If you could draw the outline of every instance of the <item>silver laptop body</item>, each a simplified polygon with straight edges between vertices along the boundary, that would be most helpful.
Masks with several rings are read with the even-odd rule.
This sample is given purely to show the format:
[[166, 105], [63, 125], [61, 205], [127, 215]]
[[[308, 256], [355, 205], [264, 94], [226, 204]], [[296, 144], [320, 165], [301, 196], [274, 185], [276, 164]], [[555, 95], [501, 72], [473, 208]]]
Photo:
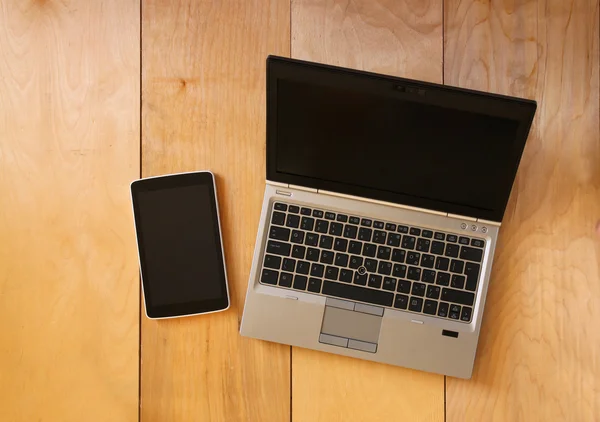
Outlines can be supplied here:
[[[245, 336], [462, 378], [471, 378], [500, 223], [536, 107], [533, 102], [269, 56], [267, 68], [267, 180], [240, 332]], [[411, 166], [394, 142], [394, 154], [383, 152], [384, 190], [375, 184], [379, 167], [355, 165], [375, 153], [355, 154], [352, 162], [341, 148], [360, 144], [363, 123], [350, 123], [363, 115], [370, 125], [369, 114], [352, 105], [364, 95], [371, 110], [381, 97], [383, 120], [376, 119], [374, 133], [394, 133], [396, 119], [385, 120], [386, 113], [398, 112], [394, 104], [397, 99], [413, 113], [444, 116], [449, 103], [454, 108], [446, 113], [468, 112], [466, 119], [475, 119], [473, 134], [493, 131], [489, 154], [478, 150], [484, 163], [457, 160], [448, 166], [472, 166], [474, 177], [502, 185], [496, 192], [475, 199], [499, 206], [470, 213], [451, 212], [470, 209], [444, 200], [431, 209], [419, 206], [430, 191], [418, 185], [422, 192], [413, 200], [403, 192], [415, 186], [400, 172]], [[336, 111], [325, 119], [343, 118], [353, 130], [340, 137], [339, 144], [322, 153], [333, 163], [340, 153], [339, 172], [323, 167], [318, 155], [305, 149], [319, 149], [319, 143], [307, 146], [293, 138], [313, 133], [320, 124], [311, 122], [307, 102], [317, 108], [315, 121], [333, 107]], [[448, 129], [430, 128], [424, 132], [450, 135], [461, 129], [454, 117]], [[386, 141], [380, 145], [365, 138], [363, 147], [385, 149]], [[405, 183], [406, 189], [395, 197], [389, 190]], [[321, 177], [298, 177], [306, 168]], [[473, 113], [490, 103], [485, 118]], [[436, 158], [410, 156], [410, 160], [429, 162]], [[360, 186], [361, 171], [372, 188]], [[396, 127], [403, 128], [421, 117], [416, 116]], [[429, 177], [426, 169], [413, 177]], [[397, 171], [399, 178], [384, 187]], [[445, 104], [436, 103], [438, 91]], [[347, 188], [354, 176], [359, 182]], [[481, 169], [497, 172], [487, 176]], [[341, 105], [335, 106], [338, 91]], [[334, 180], [339, 173], [344, 183]], [[412, 154], [419, 148], [407, 147]], [[389, 85], [390, 91], [377, 91]], [[500, 150], [510, 150], [504, 157]], [[324, 100], [312, 102], [321, 95]], [[289, 98], [287, 103], [277, 96]], [[351, 193], [366, 192], [365, 196]]]

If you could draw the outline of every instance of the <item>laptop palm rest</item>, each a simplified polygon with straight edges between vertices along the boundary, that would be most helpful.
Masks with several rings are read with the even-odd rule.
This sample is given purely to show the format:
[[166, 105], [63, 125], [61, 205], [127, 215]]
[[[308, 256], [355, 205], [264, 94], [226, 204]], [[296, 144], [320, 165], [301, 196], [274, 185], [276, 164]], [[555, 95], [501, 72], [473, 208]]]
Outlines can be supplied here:
[[[319, 342], [342, 347], [346, 347], [367, 352], [375, 353], [377, 349], [377, 344], [380, 331], [383, 312], [383, 308], [368, 305], [356, 304], [352, 302], [337, 300], [328, 298], [327, 304], [324, 314]], [[330, 303], [336, 306], [329, 306]]]

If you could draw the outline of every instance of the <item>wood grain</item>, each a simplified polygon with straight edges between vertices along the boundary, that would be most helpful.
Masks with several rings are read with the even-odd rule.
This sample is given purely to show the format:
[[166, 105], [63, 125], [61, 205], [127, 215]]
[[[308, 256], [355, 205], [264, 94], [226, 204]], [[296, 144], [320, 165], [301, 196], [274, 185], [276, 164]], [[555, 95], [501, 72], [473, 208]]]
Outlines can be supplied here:
[[565, 2], [561, 0], [472, 2], [446, 0], [446, 43], [445, 80], [450, 84], [531, 98], [538, 100], [538, 111], [505, 218], [495, 260], [473, 380], [467, 382], [448, 378], [447, 401], [447, 421], [600, 421], [600, 331], [597, 326], [600, 315], [600, 239], [594, 234], [594, 226], [600, 217], [599, 70], [599, 9], [597, 0]]
[[144, 1], [142, 42], [143, 48], [143, 153], [142, 168], [144, 176], [175, 172], [209, 169], [216, 174], [222, 229], [232, 304], [227, 312], [170, 321], [142, 321], [142, 367], [141, 396], [143, 421], [288, 421], [290, 416], [290, 348], [286, 346], [243, 338], [238, 333], [258, 223], [265, 178], [265, 59], [268, 54], [289, 55], [289, 2], [284, 0], [260, 1], [165, 1]]
[[111, 0], [99, 2], [51, 1], [6, 1], [0, 2], [0, 256], [0, 421], [133, 421], [137, 419], [139, 285], [128, 184], [139, 175], [139, 2]]
[[[292, 57], [436, 82], [442, 82], [442, 1], [402, 1], [292, 0]], [[383, 420], [442, 421], [444, 417], [444, 378], [441, 376], [293, 347], [292, 370], [292, 421], [379, 421]]]

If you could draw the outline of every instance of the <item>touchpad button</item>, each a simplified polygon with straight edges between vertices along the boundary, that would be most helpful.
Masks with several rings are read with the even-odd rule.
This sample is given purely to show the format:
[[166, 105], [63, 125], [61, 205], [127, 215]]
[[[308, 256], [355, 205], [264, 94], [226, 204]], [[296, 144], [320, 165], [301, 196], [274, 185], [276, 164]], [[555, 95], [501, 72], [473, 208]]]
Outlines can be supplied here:
[[374, 315], [342, 309], [334, 307], [326, 306], [323, 321], [321, 332], [322, 333], [345, 338], [358, 340], [371, 343], [377, 343], [380, 331], [382, 317]]

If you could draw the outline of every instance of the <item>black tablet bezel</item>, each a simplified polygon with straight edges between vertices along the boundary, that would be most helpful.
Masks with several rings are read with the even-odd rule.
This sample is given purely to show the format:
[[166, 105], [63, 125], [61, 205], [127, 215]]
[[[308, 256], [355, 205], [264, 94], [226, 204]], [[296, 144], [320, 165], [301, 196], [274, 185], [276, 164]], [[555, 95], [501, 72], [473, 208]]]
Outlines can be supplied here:
[[[185, 173], [140, 179], [131, 183], [131, 195], [139, 256], [141, 278], [146, 310], [146, 315], [150, 318], [164, 318], [185, 316], [226, 310], [230, 304], [224, 255], [222, 241], [215, 182], [212, 172], [201, 172]], [[210, 193], [211, 215], [216, 223], [214, 233], [218, 256], [222, 257], [219, 264], [219, 270], [221, 294], [219, 298], [211, 300], [193, 301], [182, 303], [158, 306], [152, 306], [152, 292], [147, 281], [148, 277], [146, 265], [143, 237], [143, 233], [141, 229], [139, 203], [137, 199], [140, 192], [169, 189], [190, 186], [199, 185], [208, 186]]]
[[[537, 106], [535, 101], [407, 79], [275, 56], [268, 56], [267, 61], [267, 105], [266, 176], [267, 180], [346, 194], [405, 205], [499, 222], [502, 220]], [[461, 204], [452, 203], [395, 192], [385, 191], [332, 181], [281, 172], [277, 168], [277, 144], [278, 140], [277, 119], [278, 112], [277, 89], [279, 79], [357, 90], [393, 97], [408, 98], [412, 101], [468, 111], [475, 111], [493, 116], [507, 117], [520, 122], [514, 142], [511, 146], [511, 160], [505, 164], [510, 168], [504, 184], [497, 194], [501, 199], [496, 209], [483, 209]]]

